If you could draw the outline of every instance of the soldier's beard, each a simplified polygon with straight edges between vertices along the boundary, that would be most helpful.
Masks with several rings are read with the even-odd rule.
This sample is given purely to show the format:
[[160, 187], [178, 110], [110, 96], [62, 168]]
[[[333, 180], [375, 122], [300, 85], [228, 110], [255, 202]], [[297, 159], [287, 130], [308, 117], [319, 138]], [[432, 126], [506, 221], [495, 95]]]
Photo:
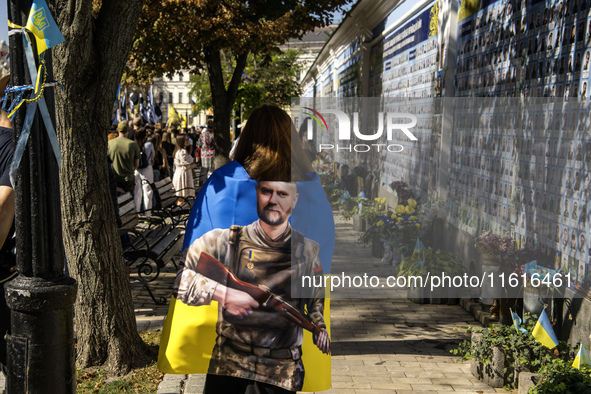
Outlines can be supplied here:
[[257, 214], [261, 221], [265, 223], [270, 226], [277, 226], [282, 224], [286, 221], [289, 216], [288, 216], [291, 212], [291, 208], [287, 213], [287, 215], [284, 215], [277, 211], [269, 210], [269, 208], [275, 206], [271, 204], [261, 208], [257, 204]]

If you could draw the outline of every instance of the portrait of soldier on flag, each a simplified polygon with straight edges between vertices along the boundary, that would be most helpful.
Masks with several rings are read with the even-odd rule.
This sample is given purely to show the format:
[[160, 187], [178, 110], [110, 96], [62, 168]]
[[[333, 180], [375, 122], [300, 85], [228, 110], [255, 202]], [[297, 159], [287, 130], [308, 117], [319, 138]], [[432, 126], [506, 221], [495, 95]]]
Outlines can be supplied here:
[[[165, 373], [208, 373], [204, 392], [271, 392], [318, 391], [330, 388], [330, 372], [329, 303], [323, 287], [302, 290], [297, 286], [298, 278], [328, 274], [334, 246], [334, 223], [331, 209], [318, 178], [307, 160], [289, 116], [277, 107], [264, 106], [253, 112], [243, 132], [237, 149], [236, 160], [215, 171], [199, 193], [187, 225], [185, 248], [175, 283], [171, 304], [162, 335], [158, 366]], [[252, 144], [257, 146], [249, 155], [241, 156]], [[264, 138], [266, 146], [255, 139]], [[298, 156], [304, 164], [298, 165]]]

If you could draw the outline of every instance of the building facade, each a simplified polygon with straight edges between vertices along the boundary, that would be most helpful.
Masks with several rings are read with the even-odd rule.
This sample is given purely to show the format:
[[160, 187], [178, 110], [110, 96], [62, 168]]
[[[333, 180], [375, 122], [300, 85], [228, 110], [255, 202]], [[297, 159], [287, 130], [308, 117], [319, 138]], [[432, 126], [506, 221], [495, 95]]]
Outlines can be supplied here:
[[[581, 301], [578, 325], [563, 319], [571, 341], [589, 344], [590, 319], [591, 309], [591, 211], [588, 204], [591, 193], [591, 136], [589, 132], [589, 61], [591, 50], [591, 16], [588, 1], [489, 0], [478, 2], [444, 0], [410, 1], [361, 0], [349, 13], [319, 54], [302, 82], [305, 107], [332, 120], [323, 109], [335, 102], [359, 113], [362, 133], [375, 126], [375, 121], [363, 118], [363, 105], [376, 106], [385, 114], [393, 112], [412, 114], [417, 123], [411, 127], [416, 140], [404, 139], [400, 150], [359, 152], [366, 145], [327, 152], [336, 163], [363, 167], [375, 177], [376, 195], [392, 197], [391, 182], [404, 181], [424, 200], [441, 201], [445, 214], [437, 229], [436, 245], [457, 252], [470, 272], [481, 271], [481, 257], [474, 247], [474, 238], [485, 231], [511, 235], [519, 245], [538, 249], [546, 255], [544, 266], [569, 275], [570, 280], [564, 297]], [[343, 145], [343, 139], [327, 132], [332, 126], [322, 127], [309, 120], [316, 148]], [[294, 120], [300, 128], [312, 112], [292, 107]], [[385, 134], [376, 141], [387, 147], [389, 142]]]

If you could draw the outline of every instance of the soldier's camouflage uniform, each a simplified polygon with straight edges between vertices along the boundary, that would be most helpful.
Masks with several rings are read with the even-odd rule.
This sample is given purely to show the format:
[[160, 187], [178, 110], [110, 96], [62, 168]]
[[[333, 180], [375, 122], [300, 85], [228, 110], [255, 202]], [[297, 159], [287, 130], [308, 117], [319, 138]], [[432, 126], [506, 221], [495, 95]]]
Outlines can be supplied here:
[[[304, 237], [288, 225], [286, 230], [277, 240], [270, 240], [257, 221], [246, 227], [234, 226], [230, 229], [215, 229], [203, 235], [188, 248], [184, 256], [184, 266], [177, 275], [174, 291], [175, 298], [189, 305], [202, 305], [210, 303], [217, 283], [196, 272], [196, 268], [201, 252], [206, 252], [222, 262], [241, 280], [256, 285], [262, 284], [300, 310], [306, 310], [314, 322], [322, 328], [326, 328], [323, 316], [324, 311], [323, 288], [312, 289], [309, 298], [291, 298], [291, 279], [322, 274], [321, 263], [318, 257], [319, 248], [318, 244]], [[217, 327], [218, 339], [213, 351], [208, 373], [254, 380], [278, 386], [291, 391], [301, 390], [304, 377], [304, 368], [301, 360], [302, 328], [272, 310], [262, 307], [254, 308], [252, 314], [242, 319], [235, 318], [220, 306]], [[294, 255], [297, 263], [292, 264], [292, 235], [294, 240]]]

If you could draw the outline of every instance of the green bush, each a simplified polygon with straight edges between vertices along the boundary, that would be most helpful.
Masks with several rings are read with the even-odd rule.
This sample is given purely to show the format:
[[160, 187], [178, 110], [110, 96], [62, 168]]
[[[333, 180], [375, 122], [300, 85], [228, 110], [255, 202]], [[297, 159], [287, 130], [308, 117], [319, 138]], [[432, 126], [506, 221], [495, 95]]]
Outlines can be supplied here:
[[529, 389], [528, 394], [544, 394], [548, 393], [571, 394], [591, 394], [591, 370], [585, 366], [580, 370], [572, 367], [572, 361], [566, 361], [562, 359], [556, 359], [540, 368], [539, 372], [541, 379], [537, 385]]
[[513, 325], [506, 325], [496, 324], [484, 329], [478, 328], [473, 330], [470, 326], [467, 331], [482, 332], [482, 338], [477, 344], [467, 340], [461, 343], [457, 349], [450, 350], [453, 354], [458, 355], [464, 360], [475, 359], [484, 364], [491, 362], [494, 347], [498, 347], [503, 350], [505, 357], [505, 373], [504, 380], [507, 387], [513, 388], [515, 384], [515, 370], [536, 373], [543, 367], [551, 363], [555, 360], [568, 360], [573, 349], [566, 342], [560, 341], [558, 346], [553, 349], [549, 349], [536, 340], [531, 334], [538, 320], [537, 316], [526, 314], [526, 321], [520, 326], [528, 330], [527, 334], [518, 332]]
[[[402, 261], [398, 267], [398, 276], [425, 275], [429, 272], [439, 275], [442, 272], [449, 276], [461, 275], [466, 271], [462, 263], [454, 253], [437, 249], [437, 251], [429, 247], [424, 250], [424, 256], [420, 253], [416, 252]], [[420, 261], [424, 261], [424, 265], [421, 267]]]

